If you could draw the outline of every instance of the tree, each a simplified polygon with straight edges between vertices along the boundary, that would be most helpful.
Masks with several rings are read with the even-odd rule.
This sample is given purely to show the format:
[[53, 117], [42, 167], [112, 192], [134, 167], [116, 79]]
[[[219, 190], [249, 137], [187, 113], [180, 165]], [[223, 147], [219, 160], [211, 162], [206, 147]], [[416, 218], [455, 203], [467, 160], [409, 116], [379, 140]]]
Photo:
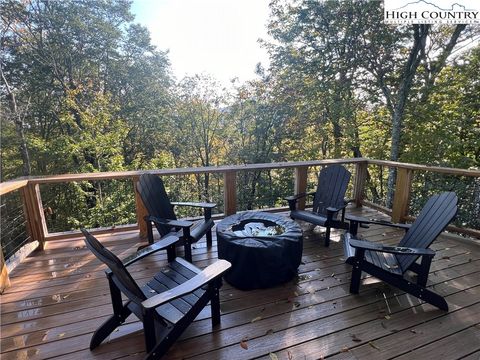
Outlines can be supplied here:
[[[171, 138], [169, 148], [175, 160], [175, 166], [180, 167], [205, 166], [217, 165], [221, 162], [223, 145], [222, 136], [228, 124], [225, 119], [227, 100], [225, 93], [211, 77], [200, 75], [184, 78], [178, 85], [171, 121], [168, 132]], [[210, 200], [209, 187], [210, 175], [205, 173], [201, 190], [202, 195], [206, 200]], [[200, 184], [200, 177], [197, 175], [197, 183]]]
[[[10, 103], [2, 117], [2, 124], [6, 124], [7, 131], [2, 131], [2, 163], [2, 179], [14, 177], [17, 173], [14, 165], [22, 153], [23, 164], [27, 164], [24, 148], [30, 151], [31, 174], [41, 174], [119, 170], [142, 166], [147, 167], [160, 162], [155, 159], [162, 140], [160, 136], [170, 104], [170, 76], [167, 54], [152, 47], [147, 29], [134, 24], [129, 1], [123, 0], [102, 1], [88, 0], [75, 1], [71, 0], [59, 1], [37, 0], [23, 1], [5, 0], [0, 3], [0, 15], [2, 19], [2, 52], [1, 65], [3, 84], [1, 88], [2, 104]], [[118, 200], [127, 193], [122, 184], [109, 188], [100, 182], [79, 183], [69, 189], [70, 204], [59, 198], [55, 188], [42, 192], [43, 198], [54, 211], [63, 206], [64, 211], [57, 211], [65, 217], [56, 221], [68, 227], [76, 226], [81, 218], [84, 225], [103, 223], [100, 219], [111, 222], [120, 204], [133, 205], [131, 201]], [[13, 136], [8, 119], [14, 119], [17, 126], [17, 136]], [[22, 151], [15, 150], [20, 142]]]
[[[395, 26], [384, 24], [382, 8], [379, 3], [366, 1], [318, 2], [308, 0], [289, 2], [277, 0], [271, 3], [272, 15], [268, 29], [276, 41], [268, 46], [272, 57], [272, 72], [289, 80], [284, 83], [297, 85], [296, 91], [309, 98], [310, 105], [319, 122], [326, 120], [331, 121], [335, 156], [341, 154], [341, 141], [349, 143], [347, 149], [352, 150], [356, 156], [362, 153], [356, 114], [360, 110], [368, 110], [378, 105], [384, 106], [390, 114], [390, 143], [389, 160], [398, 161], [401, 155], [403, 125], [413, 86], [423, 87], [424, 99], [428, 98], [428, 89], [432, 85], [458, 44], [472, 38], [476, 31], [469, 31], [465, 37], [461, 36], [467, 27], [463, 25], [430, 27], [430, 25]], [[387, 204], [391, 205], [396, 173], [392, 170], [389, 174]], [[425, 69], [423, 83], [416, 80], [417, 71], [422, 65]], [[349, 136], [343, 136], [347, 130]], [[291, 78], [300, 79], [292, 82]]]
[[[328, 1], [319, 3], [311, 1], [294, 2], [274, 1], [271, 5], [272, 17], [269, 24], [269, 33], [275, 39], [275, 43], [266, 45], [272, 57], [272, 73], [277, 74], [287, 89], [295, 92], [297, 110], [302, 112], [301, 116], [309, 122], [324, 123], [329, 122], [333, 139], [332, 157], [340, 157], [345, 154], [343, 123], [348, 122], [354, 115], [354, 87], [355, 76], [358, 66], [358, 58], [356, 53], [358, 45], [358, 8], [347, 2], [338, 2]], [[324, 126], [322, 132], [329, 128]]]
[[[121, 104], [116, 115], [126, 120], [129, 131], [122, 146], [127, 165], [137, 166], [142, 165], [142, 159], [154, 157], [155, 152], [145, 139], [148, 133], [156, 134], [163, 123], [169, 104], [169, 87], [171, 83], [166, 53], [157, 50], [152, 46], [146, 29], [132, 23], [133, 17], [129, 10], [130, 4], [124, 0], [102, 1], [87, 0], [79, 1], [57, 1], [35, 0], [23, 2], [8, 0], [1, 3], [0, 11], [5, 29], [2, 38], [3, 58], [2, 70], [12, 90], [16, 95], [17, 108], [23, 108], [30, 103], [30, 111], [25, 114], [25, 123], [34, 151], [37, 155], [33, 160], [32, 172], [39, 174], [46, 173], [48, 166], [48, 154], [43, 152], [44, 144], [57, 137], [65, 134], [72, 135], [75, 131], [74, 126], [83, 127], [78, 109], [85, 109], [92, 105], [100, 92], [109, 97], [114, 103]], [[68, 110], [72, 114], [75, 124], [61, 123], [59, 115]], [[145, 150], [145, 156], [140, 155]]]

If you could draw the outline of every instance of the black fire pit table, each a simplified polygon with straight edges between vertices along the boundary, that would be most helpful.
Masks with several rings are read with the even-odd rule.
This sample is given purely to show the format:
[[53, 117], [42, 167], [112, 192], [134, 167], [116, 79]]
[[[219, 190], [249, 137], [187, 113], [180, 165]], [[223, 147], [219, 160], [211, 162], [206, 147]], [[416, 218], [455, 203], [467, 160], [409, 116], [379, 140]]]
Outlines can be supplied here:
[[290, 280], [296, 273], [301, 261], [303, 246], [302, 231], [298, 224], [288, 218], [274, 214], [258, 212], [245, 212], [229, 216], [219, 222], [216, 228], [218, 247], [218, 257], [229, 261], [233, 265], [225, 274], [226, 281], [237, 288], [244, 290], [272, 287]]

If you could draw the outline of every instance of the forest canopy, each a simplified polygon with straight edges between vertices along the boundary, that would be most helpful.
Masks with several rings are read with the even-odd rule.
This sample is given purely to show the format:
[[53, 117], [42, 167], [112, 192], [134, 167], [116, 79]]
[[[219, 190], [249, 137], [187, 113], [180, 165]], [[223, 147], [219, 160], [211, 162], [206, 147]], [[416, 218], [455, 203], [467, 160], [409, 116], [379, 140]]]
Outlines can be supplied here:
[[[30, 0], [26, 1], [0, 0], [1, 32], [1, 182], [21, 176], [220, 165], [351, 157], [365, 157], [462, 168], [480, 168], [480, 50], [478, 25], [384, 25], [382, 3], [375, 1], [349, 1], [271, 0], [268, 29], [272, 39], [261, 44], [268, 49], [271, 64], [266, 68], [258, 64], [256, 79], [225, 89], [210, 75], [201, 74], [177, 80], [172, 74], [168, 54], [152, 45], [148, 30], [135, 22], [128, 0]], [[96, 209], [96, 217], [84, 218], [75, 214], [63, 220], [62, 228], [73, 228], [80, 223], [94, 224], [131, 220], [132, 204], [126, 204], [121, 215], [115, 199], [103, 197], [98, 184], [72, 184], [67, 195], [81, 208]], [[254, 196], [265, 190], [259, 177], [252, 175], [241, 180]], [[197, 181], [196, 197], [211, 200], [210, 180], [207, 176]], [[61, 209], [61, 200], [52, 189], [52, 204]], [[395, 174], [388, 175], [388, 187], [392, 190]], [[275, 191], [284, 191], [288, 186], [281, 183]]]

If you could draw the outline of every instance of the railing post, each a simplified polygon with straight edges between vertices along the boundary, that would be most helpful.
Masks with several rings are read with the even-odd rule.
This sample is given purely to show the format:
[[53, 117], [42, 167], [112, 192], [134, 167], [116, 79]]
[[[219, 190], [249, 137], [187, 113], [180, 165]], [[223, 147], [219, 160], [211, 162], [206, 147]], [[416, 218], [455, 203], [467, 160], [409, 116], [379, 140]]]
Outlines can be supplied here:
[[231, 215], [236, 213], [237, 202], [236, 185], [236, 171], [225, 171], [224, 174], [224, 215], [226, 216]]
[[[302, 166], [300, 167], [295, 167], [294, 195], [295, 194], [305, 193], [307, 190], [307, 184], [308, 166]], [[306, 209], [305, 208], [306, 201], [306, 197], [297, 200], [297, 209], [302, 210]]]
[[135, 195], [136, 213], [137, 222], [139, 230], [139, 235], [142, 239], [147, 237], [147, 230], [148, 232], [146, 221], [145, 223], [144, 217], [148, 215], [148, 212], [143, 202], [139, 193], [138, 193], [136, 185], [139, 180], [139, 176], [136, 176], [132, 178], [133, 182], [134, 192]]
[[404, 168], [398, 168], [397, 172], [397, 176], [394, 196], [392, 208], [392, 222], [398, 223], [405, 222], [406, 218], [408, 214], [410, 197], [412, 180], [413, 176], [413, 170]]
[[28, 183], [25, 187], [21, 189], [21, 194], [23, 201], [24, 208], [27, 225], [27, 230], [33, 241], [38, 241], [40, 250], [44, 249], [46, 235], [48, 234], [48, 230], [46, 224], [44, 211], [40, 193], [39, 184], [34, 184]]
[[9, 277], [8, 272], [4, 258], [2, 246], [0, 244], [0, 271], [1, 269], [0, 278], [0, 294], [3, 294], [4, 290], [9, 287], [10, 287], [10, 281]]
[[367, 161], [356, 163], [355, 170], [355, 176], [354, 183], [353, 196], [355, 203], [356, 207], [361, 207], [365, 192], [365, 187], [367, 175], [368, 165]]

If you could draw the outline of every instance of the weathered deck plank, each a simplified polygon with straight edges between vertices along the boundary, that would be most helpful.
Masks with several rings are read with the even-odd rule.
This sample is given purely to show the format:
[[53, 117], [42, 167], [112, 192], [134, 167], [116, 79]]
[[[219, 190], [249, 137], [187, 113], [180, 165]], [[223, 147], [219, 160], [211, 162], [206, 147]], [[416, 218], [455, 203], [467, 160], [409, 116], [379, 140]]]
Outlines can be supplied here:
[[[352, 296], [348, 290], [351, 267], [343, 262], [343, 253], [338, 232], [334, 232], [330, 248], [325, 248], [317, 231], [307, 231], [305, 235], [304, 250], [298, 278], [284, 285], [264, 290], [240, 291], [225, 283], [221, 291], [222, 324], [212, 331], [207, 307], [167, 355], [167, 359], [236, 359], [269, 358], [272, 352], [280, 359], [317, 359], [322, 356], [343, 359], [429, 358], [430, 354], [448, 354], [455, 358], [477, 358], [480, 351], [480, 247], [441, 237], [431, 247], [438, 252], [432, 264], [429, 285], [446, 297], [451, 309], [448, 314], [373, 279], [366, 279], [371, 285], [363, 286], [359, 295]], [[47, 359], [92, 359], [143, 358], [144, 345], [138, 322], [127, 321], [127, 325], [112, 335], [113, 339], [92, 352], [88, 348], [91, 334], [111, 312], [110, 298], [103, 267], [85, 248], [81, 237], [49, 243], [44, 252], [30, 257], [11, 274], [12, 287], [1, 296], [1, 359]], [[99, 236], [107, 246], [122, 257], [131, 254], [141, 242], [135, 232]], [[160, 253], [131, 267], [132, 273], [137, 280], [147, 279], [166, 259], [165, 254]], [[376, 226], [362, 230], [362, 235], [372, 240], [395, 244], [402, 235], [402, 231]], [[215, 238], [211, 251], [201, 241], [193, 250], [194, 263], [203, 268], [217, 259]], [[369, 209], [363, 209], [363, 214], [381, 216]], [[247, 350], [240, 346], [242, 339], [248, 346]]]

